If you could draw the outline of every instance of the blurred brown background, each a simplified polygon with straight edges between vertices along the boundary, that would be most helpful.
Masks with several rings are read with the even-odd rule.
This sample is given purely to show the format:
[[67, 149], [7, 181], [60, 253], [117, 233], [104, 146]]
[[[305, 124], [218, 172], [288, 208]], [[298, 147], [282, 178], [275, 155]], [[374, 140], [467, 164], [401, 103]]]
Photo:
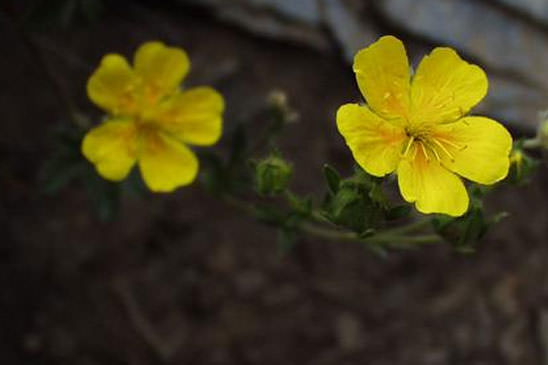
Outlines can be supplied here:
[[[0, 364], [110, 364], [326, 364], [413, 365], [548, 364], [548, 174], [543, 166], [532, 184], [524, 188], [504, 187], [488, 201], [492, 208], [507, 210], [513, 215], [495, 228], [472, 256], [457, 254], [444, 245], [394, 253], [384, 260], [353, 244], [304, 239], [286, 256], [280, 256], [273, 231], [243, 216], [192, 186], [171, 195], [123, 196], [117, 220], [105, 222], [97, 218], [88, 194], [77, 181], [53, 194], [44, 194], [39, 173], [55, 147], [48, 136], [56, 125], [69, 122], [28, 41], [37, 48], [61, 88], [80, 110], [99, 120], [100, 114], [85, 97], [85, 81], [106, 52], [119, 52], [129, 57], [141, 42], [156, 39], [187, 49], [193, 65], [187, 85], [212, 84], [226, 96], [226, 131], [261, 108], [271, 89], [283, 89], [301, 116], [300, 123], [290, 126], [282, 138], [282, 150], [296, 165], [295, 191], [323, 193], [321, 166], [326, 161], [350, 172], [351, 157], [334, 125], [334, 112], [340, 104], [360, 99], [350, 66], [353, 53], [383, 34], [395, 34], [405, 42], [414, 65], [435, 45], [454, 46], [465, 58], [482, 65], [490, 76], [490, 94], [476, 111], [496, 118], [510, 126], [515, 135], [531, 135], [536, 127], [538, 110], [548, 107], [548, 0], [206, 0], [122, 1], [74, 0], [43, 2], [4, 0], [2, 5], [0, 75], [0, 217], [2, 237], [0, 247]], [[45, 16], [59, 2], [59, 12]], [[255, 119], [257, 128], [262, 128], [262, 119]]]

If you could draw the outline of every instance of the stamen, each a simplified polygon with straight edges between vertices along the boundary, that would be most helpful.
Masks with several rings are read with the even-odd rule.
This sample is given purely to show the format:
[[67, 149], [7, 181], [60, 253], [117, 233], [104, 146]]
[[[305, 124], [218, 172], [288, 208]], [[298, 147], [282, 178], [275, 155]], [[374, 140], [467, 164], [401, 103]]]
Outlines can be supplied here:
[[429, 146], [431, 151], [432, 151], [438, 162], [442, 161], [441, 160], [441, 159], [438, 153], [434, 147], [435, 146]]
[[443, 144], [436, 139], [434, 138], [432, 138], [432, 141], [438, 146], [442, 149], [442, 151], [446, 153], [452, 162], [454, 162], [454, 157], [446, 148]]
[[415, 139], [414, 135], [413, 137], [412, 135], [409, 139], [408, 143], [402, 156], [405, 157], [406, 157], [409, 151], [411, 146]]
[[455, 148], [456, 148], [461, 151], [467, 148], [467, 145], [460, 145], [442, 137], [436, 137], [435, 139]]
[[421, 147], [423, 153], [425, 157], [427, 162], [430, 161], [430, 157], [427, 152], [425, 147], [422, 142], [419, 142], [419, 144]]
[[431, 142], [430, 139], [423, 139], [422, 142], [424, 144], [425, 148], [427, 148], [433, 153], [435, 157], [438, 162], [441, 162], [441, 159], [439, 154], [435, 147], [429, 142]]

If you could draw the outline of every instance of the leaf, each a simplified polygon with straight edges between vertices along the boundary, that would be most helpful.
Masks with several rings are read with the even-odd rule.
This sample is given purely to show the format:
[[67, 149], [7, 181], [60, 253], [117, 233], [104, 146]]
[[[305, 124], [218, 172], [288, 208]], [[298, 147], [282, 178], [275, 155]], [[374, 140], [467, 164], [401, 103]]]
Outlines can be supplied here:
[[229, 160], [231, 165], [244, 163], [246, 160], [246, 155], [248, 148], [248, 140], [246, 131], [244, 125], [241, 123], [239, 123], [234, 130], [234, 132], [232, 133], [230, 149], [230, 158]]
[[291, 208], [293, 209], [295, 213], [303, 217], [307, 217], [311, 215], [313, 207], [312, 198], [307, 196], [303, 197], [300, 197], [294, 194], [289, 191], [286, 192], [286, 197], [288, 201]]
[[508, 215], [504, 212], [499, 213], [486, 220], [481, 204], [470, 209], [464, 216], [456, 218], [440, 215], [433, 219], [433, 225], [436, 231], [445, 239], [452, 244], [455, 250], [462, 253], [469, 253], [474, 252], [477, 244], [485, 235], [490, 227]]
[[222, 160], [217, 154], [209, 151], [200, 151], [199, 157], [202, 165], [201, 169], [200, 178], [204, 187], [205, 187], [207, 191], [215, 195], [221, 194], [227, 190], [227, 176], [226, 169]]
[[49, 175], [44, 177], [44, 182], [42, 185], [42, 190], [47, 194], [54, 194], [58, 192], [63, 188], [73, 181], [81, 177], [86, 168], [86, 166], [82, 164], [71, 164], [73, 165], [61, 166], [58, 167], [53, 171], [46, 172]]
[[278, 248], [280, 256], [284, 256], [294, 248], [297, 242], [298, 235], [296, 231], [292, 229], [282, 228], [278, 230]]
[[362, 192], [359, 188], [346, 186], [342, 188], [333, 196], [329, 198], [325, 207], [328, 219], [334, 223], [348, 228], [359, 233], [369, 228], [370, 219], [368, 219], [373, 209], [372, 203], [367, 195]]
[[410, 213], [412, 209], [411, 205], [405, 204], [401, 205], [390, 208], [388, 210], [386, 213], [386, 218], [389, 220], [395, 220], [407, 217]]
[[102, 221], [112, 221], [118, 214], [120, 198], [120, 189], [118, 184], [109, 182], [103, 179], [92, 170], [90, 169], [84, 182], [89, 197], [95, 209], [98, 218]]
[[338, 192], [341, 180], [341, 178], [338, 172], [331, 166], [327, 164], [324, 164], [323, 171], [324, 171], [324, 175], [328, 185], [329, 189], [332, 194], [336, 194]]

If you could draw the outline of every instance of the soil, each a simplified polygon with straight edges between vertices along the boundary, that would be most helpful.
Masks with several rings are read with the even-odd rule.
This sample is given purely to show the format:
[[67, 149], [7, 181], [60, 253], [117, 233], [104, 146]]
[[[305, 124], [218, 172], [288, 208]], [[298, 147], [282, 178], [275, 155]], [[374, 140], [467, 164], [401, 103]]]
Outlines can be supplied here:
[[[0, 247], [0, 364], [144, 364], [370, 364], [468, 364], [548, 364], [548, 334], [548, 189], [548, 173], [544, 167], [527, 188], [504, 186], [487, 202], [492, 210], [505, 209], [512, 215], [491, 231], [473, 255], [461, 255], [442, 245], [394, 253], [383, 259], [354, 244], [305, 238], [289, 254], [280, 256], [273, 230], [241, 215], [193, 186], [171, 195], [150, 195], [143, 199], [124, 194], [118, 219], [110, 222], [99, 221], [81, 184], [73, 183], [54, 196], [42, 193], [39, 170], [54, 148], [46, 136], [63, 118], [63, 111], [33, 57], [12, 27], [0, 32], [4, 52], [0, 58], [0, 111], [0, 169], [2, 240]], [[82, 110], [99, 119], [99, 113], [85, 97], [85, 81], [105, 52], [118, 52], [129, 56], [142, 41], [157, 39], [186, 48], [194, 64], [188, 85], [212, 84], [227, 97], [226, 129], [255, 112], [272, 89], [283, 89], [302, 118], [283, 136], [282, 151], [296, 165], [295, 191], [322, 193], [321, 164], [328, 162], [350, 172], [351, 157], [334, 125], [334, 112], [340, 104], [360, 99], [351, 70], [336, 50], [324, 54], [301, 46], [261, 39], [219, 23], [200, 10], [179, 11], [135, 5], [108, 10], [98, 22], [69, 29], [50, 30], [32, 34], [54, 74]], [[265, 123], [255, 120], [258, 129]]]

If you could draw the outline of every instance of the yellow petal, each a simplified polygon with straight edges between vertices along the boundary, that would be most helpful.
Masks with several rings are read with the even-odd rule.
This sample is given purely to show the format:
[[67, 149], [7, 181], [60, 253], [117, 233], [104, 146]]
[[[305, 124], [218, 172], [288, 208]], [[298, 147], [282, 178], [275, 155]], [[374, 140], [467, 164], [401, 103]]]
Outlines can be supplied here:
[[398, 178], [398, 184], [402, 195], [407, 202], [415, 202], [416, 209], [425, 214], [434, 213], [441, 213], [453, 216], [461, 216], [467, 211], [469, 202], [468, 195], [463, 183], [460, 178], [445, 168], [436, 160], [432, 158], [434, 156], [426, 157], [421, 148], [417, 147], [419, 144], [415, 143], [412, 148], [418, 151], [410, 151], [409, 156], [414, 156], [414, 158], [410, 157], [401, 160], [397, 170]]
[[141, 45], [135, 54], [134, 63], [135, 73], [140, 76], [146, 89], [146, 96], [153, 102], [162, 97], [176, 90], [179, 85], [188, 72], [190, 67], [190, 62], [185, 51], [179, 48], [169, 47], [160, 42], [148, 42]]
[[115, 181], [119, 181], [123, 179], [127, 176], [135, 162], [136, 158], [136, 148], [137, 142], [135, 124], [129, 120], [116, 119], [108, 121], [89, 131], [84, 138], [81, 146], [82, 152], [87, 159], [94, 164], [99, 174], [106, 179]]
[[339, 131], [345, 139], [347, 144], [351, 150], [354, 158], [363, 169], [374, 176], [383, 176], [394, 171], [398, 164], [406, 136], [404, 130], [380, 118], [367, 107], [356, 104], [345, 104], [338, 109], [336, 118]]
[[446, 152], [440, 151], [440, 156], [443, 156], [443, 163], [449, 169], [470, 180], [483, 184], [492, 184], [503, 179], [507, 176], [510, 163], [509, 156], [512, 146], [512, 137], [505, 127], [493, 120], [483, 117], [465, 117], [457, 122], [437, 127], [433, 133], [433, 138], [443, 145]]
[[87, 85], [87, 92], [89, 97], [95, 104], [114, 115], [131, 115], [134, 113], [136, 106], [134, 94], [137, 80], [130, 66], [125, 58], [115, 53], [104, 56], [99, 66], [89, 79]]
[[211, 145], [217, 142], [221, 136], [222, 128], [222, 114], [224, 110], [224, 101], [222, 95], [210, 87], [198, 87], [175, 95], [161, 104], [155, 114], [154, 119], [157, 120], [161, 128], [186, 143], [203, 146]]
[[436, 48], [427, 56], [423, 58], [412, 81], [411, 92], [412, 118], [411, 124], [434, 124], [455, 121], [464, 115], [485, 97], [488, 87], [488, 81], [485, 73], [480, 67], [468, 63], [460, 58], [454, 50], [449, 48]]
[[198, 161], [194, 153], [183, 144], [173, 138], [162, 133], [152, 130], [144, 130], [140, 138], [139, 161], [140, 171], [147, 186], [154, 192], [170, 192], [181, 186], [187, 185], [194, 181], [198, 171]]
[[353, 67], [359, 87], [368, 104], [374, 112], [386, 119], [401, 122], [402, 118], [407, 118], [409, 109], [410, 70], [405, 48], [400, 40], [392, 36], [384, 36], [368, 47], [359, 51], [355, 57]]

